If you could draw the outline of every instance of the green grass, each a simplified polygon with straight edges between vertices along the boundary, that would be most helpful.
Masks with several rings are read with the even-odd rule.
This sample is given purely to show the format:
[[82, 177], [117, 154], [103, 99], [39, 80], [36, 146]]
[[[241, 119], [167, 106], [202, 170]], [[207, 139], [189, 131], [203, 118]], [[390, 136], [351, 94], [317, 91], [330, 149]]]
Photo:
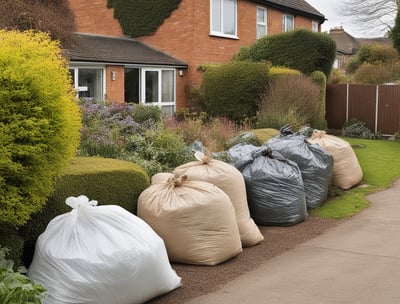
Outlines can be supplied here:
[[362, 185], [343, 192], [343, 195], [328, 200], [321, 206], [311, 211], [313, 215], [329, 218], [346, 218], [358, 213], [369, 206], [369, 202], [364, 197], [371, 193], [390, 187], [393, 181], [400, 176], [400, 162], [399, 158], [400, 152], [400, 142], [396, 142], [385, 140], [372, 140], [349, 138], [343, 138], [352, 145], [363, 171], [363, 178]]

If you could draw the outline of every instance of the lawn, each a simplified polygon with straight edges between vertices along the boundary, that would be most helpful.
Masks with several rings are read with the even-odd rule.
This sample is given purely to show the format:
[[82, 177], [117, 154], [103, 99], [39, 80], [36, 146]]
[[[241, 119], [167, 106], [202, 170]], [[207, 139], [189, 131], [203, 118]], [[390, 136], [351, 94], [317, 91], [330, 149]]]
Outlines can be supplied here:
[[365, 198], [366, 195], [389, 187], [396, 178], [400, 176], [400, 163], [399, 159], [400, 151], [400, 142], [395, 142], [387, 140], [371, 140], [351, 138], [343, 138], [351, 144], [356, 154], [363, 171], [363, 180], [360, 185], [344, 192], [340, 196], [327, 200], [321, 207], [314, 209], [311, 213], [320, 217], [337, 218], [345, 218], [353, 215], [368, 207], [369, 203]]

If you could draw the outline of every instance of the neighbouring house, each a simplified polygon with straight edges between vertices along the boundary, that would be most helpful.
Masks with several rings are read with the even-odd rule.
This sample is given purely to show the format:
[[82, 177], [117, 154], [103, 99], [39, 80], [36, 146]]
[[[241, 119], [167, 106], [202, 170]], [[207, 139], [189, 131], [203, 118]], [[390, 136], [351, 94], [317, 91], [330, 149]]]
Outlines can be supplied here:
[[348, 33], [340, 26], [329, 30], [329, 35], [336, 43], [337, 53], [333, 68], [344, 70], [349, 59], [353, 57], [358, 51], [361, 45], [358, 39], [357, 39]]
[[327, 19], [304, 0], [206, 0], [198, 1], [188, 0], [174, 1], [179, 3], [152, 33], [140, 33], [133, 38], [126, 35], [121, 22], [114, 17], [114, 9], [107, 7], [107, 0], [92, 1], [80, 0], [69, 0], [70, 7], [74, 14], [78, 38], [78, 42], [75, 48], [66, 51], [70, 60], [70, 67], [74, 77], [75, 86], [80, 97], [103, 98], [118, 102], [130, 102], [160, 105], [169, 114], [181, 108], [187, 108], [186, 98], [192, 87], [200, 86], [202, 77], [199, 67], [205, 64], [229, 62], [241, 47], [250, 45], [262, 36], [276, 34], [301, 28], [320, 32], [322, 23]]

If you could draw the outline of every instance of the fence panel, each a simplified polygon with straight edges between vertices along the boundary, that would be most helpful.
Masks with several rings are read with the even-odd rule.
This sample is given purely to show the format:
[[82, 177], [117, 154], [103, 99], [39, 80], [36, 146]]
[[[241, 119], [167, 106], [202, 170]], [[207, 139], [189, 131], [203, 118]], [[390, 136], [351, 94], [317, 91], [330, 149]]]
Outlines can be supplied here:
[[326, 92], [326, 116], [327, 124], [329, 129], [334, 129], [338, 130], [342, 129], [343, 124], [346, 122], [346, 99], [347, 85], [333, 84], [328, 84]]
[[376, 85], [351, 84], [349, 87], [348, 116], [348, 120], [355, 119], [365, 122], [368, 127], [372, 130], [375, 130], [375, 121], [376, 99]]
[[342, 84], [337, 85], [327, 84], [326, 105], [326, 116], [328, 128], [335, 129], [341, 129], [345, 122], [353, 118], [357, 119], [366, 123], [369, 128], [374, 132], [378, 132], [391, 135], [400, 130], [400, 85], [382, 85]]
[[378, 123], [377, 130], [383, 130], [381, 132], [385, 134], [393, 134], [400, 130], [400, 86], [396, 85], [380, 85], [379, 96], [378, 119]]

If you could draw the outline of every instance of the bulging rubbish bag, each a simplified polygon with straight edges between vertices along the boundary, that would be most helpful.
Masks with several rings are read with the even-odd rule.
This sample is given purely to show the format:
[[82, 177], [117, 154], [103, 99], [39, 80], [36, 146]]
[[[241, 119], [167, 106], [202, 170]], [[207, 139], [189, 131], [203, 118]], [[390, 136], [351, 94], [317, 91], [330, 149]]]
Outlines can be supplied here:
[[155, 175], [152, 179], [152, 185], [143, 191], [138, 198], [138, 216], [147, 222], [164, 240], [170, 260], [174, 262], [201, 265], [216, 265], [237, 255], [242, 251], [239, 231], [235, 216], [235, 212], [230, 199], [221, 189], [214, 185], [206, 182], [189, 180], [186, 176], [177, 176], [173, 174], [167, 179], [168, 173], [160, 173], [159, 177]]
[[46, 229], [38, 238], [33, 260], [28, 272], [28, 276], [44, 286], [48, 292], [48, 296], [43, 300], [44, 304], [80, 303], [85, 304], [124, 304], [143, 303], [155, 297], [171, 291], [181, 285], [181, 280], [172, 268], [169, 262], [164, 242], [144, 221], [119, 206], [112, 205], [97, 206], [97, 201], [90, 201], [84, 196], [67, 198], [66, 203], [74, 209], [70, 212], [56, 217], [48, 224]]
[[303, 135], [292, 133], [285, 126], [281, 131], [281, 135], [268, 140], [264, 145], [281, 154], [288, 159], [297, 163], [301, 171], [303, 180], [306, 198], [306, 201], [308, 209], [313, 209], [323, 204], [327, 198], [329, 187], [332, 181], [333, 167], [333, 157], [323, 148], [316, 144], [310, 144]]
[[255, 222], [260, 225], [272, 225], [287, 226], [295, 224], [305, 220], [308, 216], [303, 182], [301, 172], [297, 164], [285, 158], [277, 152], [265, 147], [257, 147], [250, 145], [240, 145], [232, 147], [229, 151], [233, 160], [238, 159], [238, 155], [242, 155], [244, 158], [249, 160], [245, 166], [241, 161], [239, 165], [242, 167], [242, 173], [246, 182], [250, 213]]
[[243, 247], [247, 247], [255, 245], [262, 241], [264, 238], [259, 229], [250, 216], [247, 198], [245, 181], [240, 171], [230, 164], [219, 160], [216, 160], [209, 156], [198, 152], [194, 155], [198, 160], [184, 164], [174, 169], [173, 173], [180, 175], [186, 175], [189, 179], [207, 182], [215, 185], [226, 193], [230, 198], [234, 208]]
[[336, 136], [326, 134], [324, 131], [314, 130], [312, 135], [307, 141], [313, 144], [317, 144], [324, 148], [327, 152], [331, 154], [334, 160], [333, 167], [333, 177], [332, 184], [342, 189], [346, 190], [356, 185], [362, 181], [363, 173], [354, 150], [348, 142]]

